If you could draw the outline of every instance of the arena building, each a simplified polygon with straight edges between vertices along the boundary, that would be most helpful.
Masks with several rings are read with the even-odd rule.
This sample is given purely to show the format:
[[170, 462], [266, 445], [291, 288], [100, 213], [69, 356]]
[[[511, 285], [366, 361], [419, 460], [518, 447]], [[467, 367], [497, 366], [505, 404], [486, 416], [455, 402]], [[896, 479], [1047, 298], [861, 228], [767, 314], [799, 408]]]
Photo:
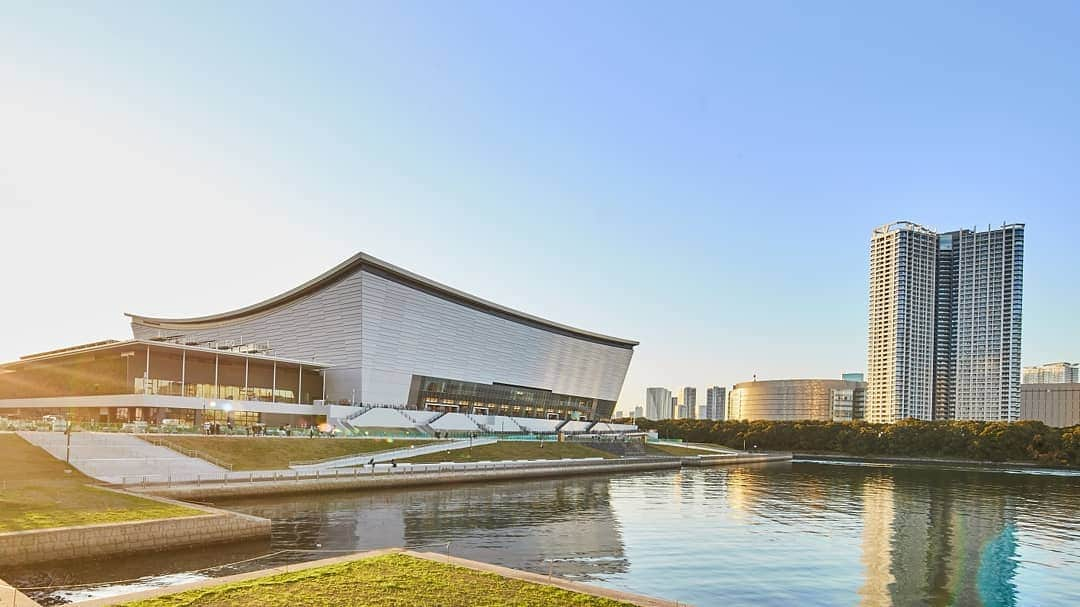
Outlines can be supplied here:
[[0, 409], [40, 410], [77, 407], [108, 418], [135, 417], [131, 410], [167, 409], [153, 414], [174, 416], [183, 410], [200, 418], [224, 406], [262, 418], [280, 414], [332, 421], [346, 419], [371, 406], [474, 415], [585, 421], [610, 419], [637, 342], [566, 326], [490, 302], [360, 253], [312, 280], [282, 294], [244, 308], [203, 317], [174, 319], [129, 314], [134, 340], [108, 341], [28, 356], [0, 366]]
[[866, 382], [828, 379], [788, 379], [784, 380], [754, 381], [735, 384], [728, 397], [728, 419], [739, 420], [796, 420], [849, 421], [863, 418], [865, 413]]

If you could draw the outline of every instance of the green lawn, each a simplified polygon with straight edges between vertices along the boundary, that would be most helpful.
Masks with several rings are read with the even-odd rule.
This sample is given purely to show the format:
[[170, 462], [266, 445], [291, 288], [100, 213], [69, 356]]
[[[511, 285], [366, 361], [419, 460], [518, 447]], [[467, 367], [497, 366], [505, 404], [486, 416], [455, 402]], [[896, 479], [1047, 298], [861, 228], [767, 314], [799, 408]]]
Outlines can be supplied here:
[[593, 607], [629, 607], [627, 603], [512, 579], [455, 565], [435, 562], [402, 554], [389, 554], [355, 561], [184, 592], [125, 604], [130, 607], [418, 607], [537, 607], [560, 606]]
[[648, 443], [646, 446], [646, 453], [652, 455], [692, 456], [703, 455], [719, 455], [718, 453], [688, 446], [665, 444]]
[[615, 458], [615, 455], [577, 443], [544, 442], [542, 448], [540, 442], [528, 441], [499, 441], [499, 442], [475, 447], [428, 454], [400, 460], [415, 463], [464, 462], [516, 460], [579, 458], [599, 457], [606, 458]]
[[320, 460], [423, 444], [431, 442], [426, 440], [366, 439], [338, 438], [307, 438], [191, 435], [193, 436], [171, 436], [164, 438], [164, 442], [200, 452], [215, 460], [232, 464], [234, 470], [270, 470], [287, 469], [290, 462], [311, 461]]
[[72, 469], [71, 474], [65, 474], [66, 465], [43, 450], [28, 443], [15, 434], [0, 434], [0, 513], [0, 532], [106, 523], [122, 522], [204, 514], [202, 511], [117, 493], [89, 485], [93, 480]]

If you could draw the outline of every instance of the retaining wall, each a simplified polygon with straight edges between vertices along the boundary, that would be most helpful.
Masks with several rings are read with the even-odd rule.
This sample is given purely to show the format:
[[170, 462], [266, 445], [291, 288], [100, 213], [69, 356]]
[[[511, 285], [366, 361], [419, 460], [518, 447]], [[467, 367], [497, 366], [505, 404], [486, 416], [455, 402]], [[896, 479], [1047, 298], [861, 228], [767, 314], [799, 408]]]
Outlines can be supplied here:
[[442, 472], [408, 472], [404, 466], [399, 473], [317, 478], [273, 481], [188, 484], [167, 486], [147, 486], [138, 490], [142, 493], [195, 501], [210, 501], [222, 498], [374, 489], [443, 484], [508, 480], [591, 474], [605, 474], [680, 468], [681, 464], [678, 458], [650, 458], [632, 462], [619, 462], [615, 460], [598, 460], [587, 464], [577, 461], [574, 465], [560, 464], [558, 460], [552, 460], [551, 465], [519, 468], [492, 466], [491, 470], [479, 467]]
[[147, 551], [158, 551], [193, 546], [269, 537], [271, 520], [202, 506], [162, 500], [171, 503], [205, 511], [205, 515], [117, 523], [54, 528], [0, 533], [0, 566], [20, 565], [61, 560], [87, 558]]
[[759, 454], [710, 455], [682, 457], [682, 465], [697, 467], [755, 463], [776, 462], [788, 462], [792, 460], [792, 455], [789, 453], [763, 453]]

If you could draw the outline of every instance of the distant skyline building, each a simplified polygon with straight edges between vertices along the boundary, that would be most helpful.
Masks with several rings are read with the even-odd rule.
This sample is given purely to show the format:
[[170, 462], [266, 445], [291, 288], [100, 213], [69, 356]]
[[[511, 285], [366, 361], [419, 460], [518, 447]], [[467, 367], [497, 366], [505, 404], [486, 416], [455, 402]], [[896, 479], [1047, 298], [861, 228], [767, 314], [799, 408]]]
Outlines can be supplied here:
[[897, 222], [874, 229], [871, 239], [866, 419], [873, 422], [894, 422], [905, 418], [1016, 421], [1020, 413], [1020, 355], [1024, 224], [1012, 224], [984, 231], [962, 230], [940, 233], [910, 222]]
[[1034, 366], [1024, 367], [1022, 373], [1022, 384], [1049, 384], [1072, 383], [1080, 383], [1080, 366], [1075, 363], [1057, 362]]
[[713, 386], [706, 389], [705, 419], [722, 421], [726, 419], [727, 395], [727, 391], [726, 387], [720, 386]]
[[652, 420], [669, 419], [672, 417], [672, 397], [669, 389], [661, 387], [651, 387], [646, 389], [645, 417]]
[[846, 373], [842, 374], [842, 379], [845, 381], [865, 382], [865, 377], [864, 373], [854, 373]]
[[635, 406], [634, 409], [633, 413], [635, 418], [644, 416], [644, 411], [643, 407], [639, 405], [640, 406]]
[[694, 387], [684, 387], [682, 390], [682, 410], [685, 411], [685, 417], [691, 419], [696, 418], [697, 411], [696, 388]]

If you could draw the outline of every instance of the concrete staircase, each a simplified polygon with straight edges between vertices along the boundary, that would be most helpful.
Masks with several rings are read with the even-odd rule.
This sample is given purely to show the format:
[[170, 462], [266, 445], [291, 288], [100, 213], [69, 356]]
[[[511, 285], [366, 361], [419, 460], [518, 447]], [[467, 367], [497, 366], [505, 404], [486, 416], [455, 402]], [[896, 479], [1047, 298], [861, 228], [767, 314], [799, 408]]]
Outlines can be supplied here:
[[[123, 483], [125, 478], [144, 477], [163, 480], [169, 478], [194, 478], [198, 475], [221, 474], [226, 469], [199, 458], [186, 456], [166, 447], [153, 445], [133, 435], [113, 433], [76, 432], [71, 435], [71, 465], [86, 475], [108, 483]], [[40, 447], [58, 459], [65, 460], [67, 435], [60, 432], [22, 431], [17, 434], [30, 443]]]
[[435, 430], [431, 427], [430, 423], [440, 417], [445, 413], [440, 413], [424, 422], [419, 421], [415, 416], [404, 410], [400, 413], [408, 419], [416, 424], [417, 429], [426, 434], [434, 437]]
[[345, 418], [332, 418], [329, 420], [331, 424], [347, 434], [353, 434], [356, 432], [356, 428], [351, 422], [371, 409], [371, 406], [363, 406], [350, 413]]

